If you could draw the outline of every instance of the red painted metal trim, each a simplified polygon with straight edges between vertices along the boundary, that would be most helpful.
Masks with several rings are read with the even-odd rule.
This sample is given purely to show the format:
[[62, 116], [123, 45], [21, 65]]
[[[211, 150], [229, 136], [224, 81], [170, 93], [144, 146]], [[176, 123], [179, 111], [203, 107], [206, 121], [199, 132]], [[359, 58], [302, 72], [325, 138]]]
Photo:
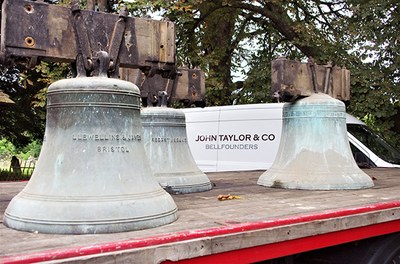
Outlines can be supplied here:
[[221, 264], [250, 263], [277, 258], [327, 247], [364, 239], [376, 236], [388, 234], [396, 232], [400, 232], [400, 220], [357, 228], [318, 235], [291, 240], [259, 246], [210, 255], [195, 258], [191, 259], [187, 259], [175, 262], [169, 261], [163, 262], [163, 264], [168, 264], [172, 263], [181, 264], [192, 264], [215, 263]]
[[391, 202], [371, 204], [357, 207], [348, 208], [337, 210], [330, 210], [317, 213], [299, 215], [262, 221], [236, 224], [214, 228], [195, 230], [191, 230], [156, 236], [106, 243], [75, 247], [58, 249], [53, 249], [44, 251], [8, 256], [0, 257], [0, 263], [28, 263], [48, 261], [104, 253], [144, 247], [183, 241], [205, 237], [212, 237], [221, 235], [237, 233], [255, 230], [301, 223], [359, 214], [400, 207], [400, 201], [391, 201]]

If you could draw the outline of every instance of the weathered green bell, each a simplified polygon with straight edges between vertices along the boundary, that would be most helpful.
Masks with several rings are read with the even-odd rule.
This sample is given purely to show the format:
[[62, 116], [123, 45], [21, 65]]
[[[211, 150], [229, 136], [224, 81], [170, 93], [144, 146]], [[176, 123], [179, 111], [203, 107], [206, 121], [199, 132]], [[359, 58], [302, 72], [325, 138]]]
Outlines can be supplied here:
[[271, 168], [262, 174], [258, 180], [258, 184], [263, 186], [292, 189], [326, 190], [347, 189], [357, 189], [373, 187], [373, 180], [359, 168], [354, 160], [347, 137], [345, 105], [340, 101], [320, 92], [299, 100], [294, 103], [286, 103], [283, 109], [283, 124], [280, 144], [276, 158]]
[[145, 149], [150, 161], [150, 164], [155, 176], [159, 182], [168, 192], [180, 194], [207, 191], [211, 189], [212, 187], [207, 175], [200, 170], [194, 160], [188, 145], [187, 139], [185, 117], [183, 111], [166, 107], [148, 107], [141, 110], [141, 115], [144, 131], [143, 138]]
[[104, 77], [81, 77], [54, 82], [48, 89], [47, 116], [44, 142], [36, 168], [28, 184], [10, 203], [4, 214], [4, 225], [17, 230], [46, 233], [83, 234], [121, 232], [149, 228], [167, 224], [176, 220], [177, 207], [169, 194], [162, 189], [153, 175], [145, 153], [142, 138], [142, 126], [140, 118], [140, 101], [139, 90], [133, 83]]

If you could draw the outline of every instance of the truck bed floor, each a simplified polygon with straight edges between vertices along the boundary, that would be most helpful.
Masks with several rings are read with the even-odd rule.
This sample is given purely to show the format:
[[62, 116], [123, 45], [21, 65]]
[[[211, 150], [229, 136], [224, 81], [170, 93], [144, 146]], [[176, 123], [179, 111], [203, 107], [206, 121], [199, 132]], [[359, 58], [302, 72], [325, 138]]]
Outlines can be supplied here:
[[[356, 240], [368, 235], [377, 235], [400, 230], [400, 169], [380, 169], [366, 169], [365, 172], [374, 179], [375, 187], [370, 189], [354, 190], [324, 191], [290, 190], [263, 187], [255, 184], [263, 171], [252, 171], [207, 173], [214, 186], [211, 191], [184, 195], [172, 195], [178, 207], [178, 220], [170, 224], [150, 229], [128, 232], [109, 234], [77, 235], [59, 235], [21, 232], [0, 225], [0, 263], [10, 261], [22, 260], [55, 261], [74, 260], [88, 263], [93, 262], [128, 262], [134, 258], [136, 263], [159, 263], [166, 260], [174, 261], [205, 256], [223, 254], [244, 249], [287, 242], [293, 243], [302, 239], [309, 239], [326, 234], [338, 234], [336, 244], [340, 243], [339, 239]], [[10, 200], [25, 186], [27, 182], [0, 182], [0, 213], [1, 219]], [[270, 258], [303, 250], [294, 244], [290, 252], [264, 254], [251, 260], [261, 260], [266, 257]], [[222, 194], [240, 196], [240, 199], [220, 201], [216, 198]], [[330, 237], [326, 243], [336, 243]]]

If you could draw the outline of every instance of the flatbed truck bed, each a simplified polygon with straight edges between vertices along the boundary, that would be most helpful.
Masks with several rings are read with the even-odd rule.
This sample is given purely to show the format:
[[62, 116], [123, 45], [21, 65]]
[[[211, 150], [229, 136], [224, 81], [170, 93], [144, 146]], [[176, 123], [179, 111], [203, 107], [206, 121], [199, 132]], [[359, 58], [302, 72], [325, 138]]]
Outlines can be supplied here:
[[[249, 263], [282, 257], [308, 251], [382, 235], [400, 232], [400, 169], [390, 169], [378, 168], [363, 170], [374, 179], [375, 187], [369, 189], [325, 191], [292, 190], [263, 187], [255, 184], [263, 171], [251, 171], [207, 173], [214, 186], [211, 191], [173, 196], [178, 208], [178, 220], [170, 224], [150, 229], [110, 234], [69, 235], [30, 233], [13, 230], [0, 224], [0, 263], [63, 262], [90, 263], [185, 263]], [[10, 200], [25, 186], [27, 182], [0, 182], [0, 207], [1, 219]], [[241, 197], [237, 199], [221, 201], [217, 199], [218, 195], [229, 195]]]

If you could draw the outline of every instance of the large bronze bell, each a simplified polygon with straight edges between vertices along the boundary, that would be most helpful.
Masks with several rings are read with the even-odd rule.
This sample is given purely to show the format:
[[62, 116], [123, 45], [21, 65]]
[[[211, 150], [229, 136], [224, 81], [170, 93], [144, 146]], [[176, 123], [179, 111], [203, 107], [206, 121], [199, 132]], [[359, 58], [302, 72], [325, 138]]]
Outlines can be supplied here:
[[259, 185], [271, 187], [294, 189], [325, 190], [344, 189], [358, 189], [372, 187], [374, 181], [358, 167], [351, 152], [347, 136], [345, 107], [344, 103], [325, 94], [320, 93], [309, 96], [294, 103], [286, 103], [283, 109], [283, 124], [280, 144], [276, 158], [271, 168], [262, 174], [258, 181]]
[[141, 115], [144, 131], [143, 138], [145, 149], [150, 161], [150, 164], [155, 176], [161, 185], [169, 192], [179, 194], [198, 192], [210, 190], [212, 187], [207, 175], [202, 172], [196, 164], [190, 151], [187, 141], [185, 116], [182, 110], [165, 107], [147, 107], [142, 110]]
[[152, 173], [144, 149], [142, 138], [142, 127], [140, 117], [140, 103], [139, 90], [133, 83], [104, 77], [81, 77], [54, 82], [48, 89], [47, 119], [44, 142], [36, 168], [28, 184], [11, 202], [5, 212], [4, 223], [8, 227], [19, 230], [43, 233], [57, 233], [76, 234], [120, 232], [154, 227], [166, 224], [176, 220], [177, 207], [169, 194], [161, 188]]

